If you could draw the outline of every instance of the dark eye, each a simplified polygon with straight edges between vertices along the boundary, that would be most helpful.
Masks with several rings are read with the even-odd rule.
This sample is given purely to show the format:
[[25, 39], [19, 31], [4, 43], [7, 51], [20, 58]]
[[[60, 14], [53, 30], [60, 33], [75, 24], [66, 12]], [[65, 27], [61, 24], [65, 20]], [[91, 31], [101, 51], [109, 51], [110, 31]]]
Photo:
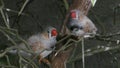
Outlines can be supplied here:
[[71, 27], [70, 30], [73, 31], [74, 27]]
[[72, 26], [70, 29], [72, 32], [75, 28], [76, 31], [80, 29], [84, 29], [83, 28], [82, 26]]
[[81, 27], [80, 25], [79, 29], [83, 29], [82, 25]]
[[49, 29], [47, 32], [50, 33]]

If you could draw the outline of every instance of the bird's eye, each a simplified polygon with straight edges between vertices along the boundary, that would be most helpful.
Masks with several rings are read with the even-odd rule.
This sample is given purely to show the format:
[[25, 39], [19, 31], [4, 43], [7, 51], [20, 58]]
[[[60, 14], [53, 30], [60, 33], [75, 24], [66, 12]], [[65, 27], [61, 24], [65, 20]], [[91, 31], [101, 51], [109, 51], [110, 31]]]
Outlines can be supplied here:
[[72, 27], [70, 29], [72, 32], [74, 28]]
[[81, 27], [80, 25], [79, 29], [83, 29], [82, 25]]
[[75, 28], [75, 30], [79, 29], [79, 26], [72, 26], [70, 29], [72, 32]]
[[49, 29], [47, 32], [50, 33]]

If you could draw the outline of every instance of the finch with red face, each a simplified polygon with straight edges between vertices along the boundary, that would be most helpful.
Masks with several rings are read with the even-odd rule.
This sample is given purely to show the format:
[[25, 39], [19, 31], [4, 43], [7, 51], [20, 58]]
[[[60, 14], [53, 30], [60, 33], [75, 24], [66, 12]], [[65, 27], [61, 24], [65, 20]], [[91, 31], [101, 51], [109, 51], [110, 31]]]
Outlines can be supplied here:
[[68, 21], [66, 25], [67, 25], [67, 27], [72, 34], [72, 35], [79, 36], [89, 37], [91, 35], [95, 35], [97, 30], [97, 29], [93, 22], [79, 10], [75, 9], [76, 10], [71, 10], [70, 12]]
[[[42, 61], [48, 64], [49, 64], [51, 63], [47, 60], [43, 58], [47, 57], [50, 53], [51, 54], [53, 50], [52, 47], [55, 47], [56, 41], [57, 43], [56, 38], [58, 34], [56, 28], [52, 27], [47, 27], [43, 32], [30, 36], [27, 40], [27, 42], [28, 44], [36, 55], [39, 55], [40, 59], [39, 58], [40, 63]], [[24, 43], [20, 43], [22, 44], [18, 45], [18, 47], [25, 49], [26, 49], [26, 47]], [[21, 50], [20, 53], [24, 56], [26, 53], [25, 52]], [[9, 52], [14, 53], [17, 52], [15, 51], [17, 50], [13, 50]]]

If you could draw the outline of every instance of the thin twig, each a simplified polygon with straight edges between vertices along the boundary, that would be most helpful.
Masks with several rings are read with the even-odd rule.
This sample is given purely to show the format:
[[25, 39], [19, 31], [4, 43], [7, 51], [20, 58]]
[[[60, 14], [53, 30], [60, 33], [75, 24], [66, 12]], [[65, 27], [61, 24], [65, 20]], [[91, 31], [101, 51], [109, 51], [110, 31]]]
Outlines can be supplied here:
[[11, 68], [19, 68], [17, 67], [12, 65], [8, 66], [10, 65], [0, 65], [0, 67]]
[[5, 56], [7, 60], [8, 65], [11, 66], [10, 59], [9, 61], [9, 57], [10, 56], [6, 55]]
[[0, 33], [1, 31], [8, 39], [9, 37], [9, 39], [14, 45], [18, 45], [16, 43], [7, 33], [0, 29]]
[[26, 0], [23, 5], [18, 14], [19, 17], [28, 3], [29, 1], [30, 0]]
[[[72, 52], [72, 53], [69, 58], [68, 60], [72, 59], [73, 58], [74, 58], [75, 53], [77, 49], [76, 48], [78, 47], [75, 47]], [[76, 45], [77, 45], [77, 44], [76, 43]]]
[[96, 35], [96, 37], [101, 37], [106, 38], [115, 36], [120, 35], [120, 30], [119, 32], [110, 34], [102, 35]]
[[18, 59], [19, 64], [19, 68], [22, 68], [22, 58], [20, 54], [20, 50], [18, 48], [18, 53], [19, 61]]
[[[60, 51], [62, 51], [69, 47], [74, 43], [77, 43], [81, 41], [81, 37], [79, 40], [69, 39], [59, 50], [55, 53], [55, 57]], [[70, 43], [71, 42], [73, 43]]]
[[2, 29], [4, 29], [4, 34], [6, 31], [7, 35], [10, 34], [11, 34], [16, 37], [23, 42], [28, 49], [32, 51], [30, 47], [26, 41], [20, 37], [17, 31], [15, 31], [15, 33], [11, 31], [9, 31], [14, 29], [9, 29], [11, 30], [4, 28], [5, 27], [0, 27]]
[[82, 38], [82, 43], [81, 41], [82, 47], [82, 60], [83, 68], [85, 68], [85, 60], [84, 49], [84, 38]]
[[6, 28], [10, 28], [9, 24], [6, 19], [5, 15], [3, 11], [3, 9], [0, 9], [1, 14], [6, 26], [8, 27]]
[[112, 42], [118, 44], [120, 44], [120, 39], [116, 40], [114, 40], [110, 38], [103, 38], [98, 36], [97, 38], [97, 35], [94, 39], [101, 41]]
[[10, 28], [9, 23], [10, 22], [7, 22], [4, 12], [3, 13], [4, 4], [3, 0], [0, 0], [1, 5], [0, 8], [0, 12], [1, 14], [5, 24], [8, 29]]
[[57, 42], [56, 45], [61, 43], [71, 36], [72, 35], [68, 35], [66, 36]]
[[38, 67], [34, 62], [34, 61], [28, 58], [24, 57], [28, 62], [28, 64], [29, 64], [34, 68], [38, 68]]
[[5, 56], [5, 54], [12, 50], [17, 49], [19, 49], [28, 53], [34, 54], [34, 52], [30, 50], [19, 48], [21, 47], [16, 46], [13, 46], [6, 48], [4, 52], [0, 53], [0, 58], [4, 56]]
[[[85, 57], [94, 55], [95, 54], [107, 51], [119, 49], [120, 47], [120, 45], [115, 45], [117, 46], [108, 46], [110, 47], [102, 46], [97, 46], [97, 47], [85, 50]], [[72, 59], [66, 62], [69, 62], [67, 63], [73, 62], [77, 60], [80, 60], [82, 58], [82, 54], [80, 53], [79, 55]]]
[[[7, 8], [2, 8], [5, 10], [9, 12], [17, 13], [18, 15], [19, 11], [18, 11]], [[25, 15], [28, 16], [28, 14], [21, 12], [21, 15]]]

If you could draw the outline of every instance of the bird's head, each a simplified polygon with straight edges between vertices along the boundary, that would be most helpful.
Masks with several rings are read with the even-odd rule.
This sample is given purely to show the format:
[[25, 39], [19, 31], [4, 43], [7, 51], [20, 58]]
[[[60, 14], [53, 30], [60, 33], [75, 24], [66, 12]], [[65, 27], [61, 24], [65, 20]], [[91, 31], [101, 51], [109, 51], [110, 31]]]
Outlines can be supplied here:
[[78, 10], [74, 9], [76, 10], [71, 10], [67, 24], [67, 28], [71, 31], [72, 35], [79, 36], [89, 37], [91, 35], [96, 34], [97, 29], [93, 22], [79, 10]]
[[57, 30], [56, 29], [56, 28], [50, 26], [45, 29], [45, 33], [47, 33], [48, 38], [56, 38], [58, 34]]

